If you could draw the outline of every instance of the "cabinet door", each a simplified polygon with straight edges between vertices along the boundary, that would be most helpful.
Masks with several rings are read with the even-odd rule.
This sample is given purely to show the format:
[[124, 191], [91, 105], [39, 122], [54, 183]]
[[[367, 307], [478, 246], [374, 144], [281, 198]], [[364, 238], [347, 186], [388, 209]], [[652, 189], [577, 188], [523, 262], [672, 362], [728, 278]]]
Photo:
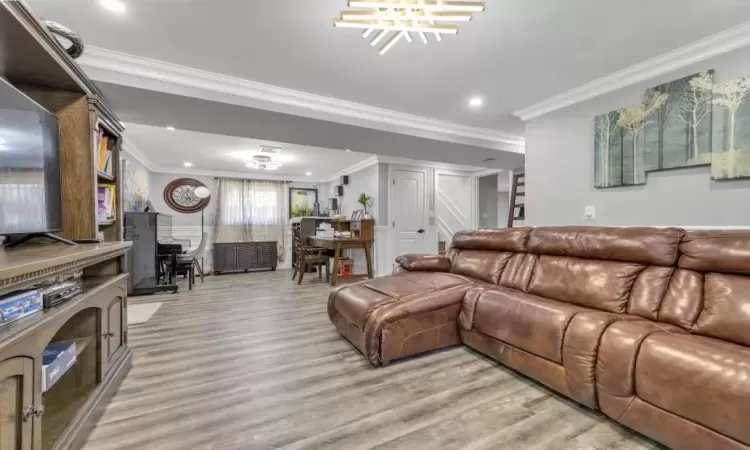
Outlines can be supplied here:
[[236, 248], [235, 244], [220, 243], [213, 246], [214, 266], [213, 270], [217, 272], [236, 270], [237, 269], [236, 256]]
[[258, 262], [259, 268], [273, 268], [277, 266], [277, 242], [259, 242], [258, 245]]
[[33, 406], [33, 358], [17, 357], [0, 362], [0, 450], [31, 450], [33, 441], [33, 420], [31, 416], [24, 420], [25, 411]]
[[237, 270], [243, 270], [254, 269], [258, 268], [258, 244], [254, 242], [250, 242], [246, 243], [240, 243], [236, 244], [237, 264]]
[[107, 318], [106, 323], [107, 329], [105, 332], [107, 351], [107, 355], [108, 367], [111, 363], [113, 358], [124, 343], [124, 333], [125, 327], [122, 322], [125, 318], [124, 309], [124, 298], [118, 296], [112, 300], [107, 308], [106, 314]]

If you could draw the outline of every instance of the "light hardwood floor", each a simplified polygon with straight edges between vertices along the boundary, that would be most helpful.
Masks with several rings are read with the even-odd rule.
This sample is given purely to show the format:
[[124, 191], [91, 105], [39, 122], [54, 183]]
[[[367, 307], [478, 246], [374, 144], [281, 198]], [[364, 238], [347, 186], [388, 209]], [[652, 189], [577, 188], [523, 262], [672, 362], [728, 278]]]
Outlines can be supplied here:
[[371, 367], [353, 346], [340, 337], [328, 320], [325, 306], [330, 287], [311, 276], [300, 287], [291, 281], [291, 271], [212, 276], [194, 290], [155, 296], [130, 298], [130, 303], [164, 302], [149, 323], [130, 327], [129, 340], [135, 354], [133, 367], [88, 441], [85, 450], [121, 450], [272, 449], [631, 449], [658, 448], [655, 444], [462, 346], [412, 358], [378, 369]]

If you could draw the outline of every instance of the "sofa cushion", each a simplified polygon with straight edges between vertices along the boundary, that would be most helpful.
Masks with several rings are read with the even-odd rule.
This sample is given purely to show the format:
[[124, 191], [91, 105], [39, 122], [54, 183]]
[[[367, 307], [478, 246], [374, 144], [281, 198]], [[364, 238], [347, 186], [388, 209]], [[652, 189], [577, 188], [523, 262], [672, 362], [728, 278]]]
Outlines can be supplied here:
[[369, 280], [362, 284], [371, 290], [395, 298], [401, 298], [418, 293], [434, 292], [465, 284], [471, 284], [476, 281], [475, 279], [455, 274], [436, 272], [409, 272], [398, 276], [382, 277]]
[[556, 300], [615, 313], [626, 313], [631, 289], [638, 275], [646, 268], [640, 264], [626, 263], [614, 261], [587, 260], [576, 258], [541, 255], [536, 263], [528, 290], [529, 293]]
[[679, 243], [684, 234], [683, 230], [675, 228], [601, 227], [541, 227], [533, 229], [530, 234], [528, 248], [530, 253], [636, 263], [647, 265], [671, 266], [677, 261]]
[[688, 269], [705, 272], [714, 272], [750, 275], [750, 231], [695, 231], [688, 232], [680, 245], [681, 256], [679, 262], [679, 266]]
[[668, 288], [659, 311], [658, 317], [658, 321], [667, 323], [678, 326], [684, 329], [689, 330], [693, 325], [701, 312], [703, 290], [704, 274], [690, 270], [678, 268], [676, 269], [669, 282]]
[[493, 229], [465, 230], [455, 233], [453, 237], [451, 247], [456, 249], [469, 250], [483, 250], [499, 252], [525, 252], [527, 249], [527, 243], [529, 236], [530, 228], [506, 228], [504, 229]]
[[635, 369], [635, 390], [638, 397], [647, 402], [681, 417], [694, 421], [750, 446], [750, 428], [747, 421], [750, 416], [750, 349], [733, 344], [701, 336], [661, 333], [654, 333], [642, 343]]
[[703, 297], [703, 308], [692, 330], [693, 333], [714, 337], [750, 347], [750, 277], [713, 273], [709, 273], [704, 276]]
[[478, 250], [461, 250], [454, 258], [451, 270], [452, 273], [459, 274], [474, 278], [479, 279], [492, 284], [496, 284], [505, 265], [513, 254], [506, 252], [501, 252]]
[[590, 311], [586, 308], [528, 294], [515, 290], [498, 287], [487, 289], [478, 299], [474, 308], [473, 328], [482, 333], [533, 354], [554, 362], [562, 363], [563, 338], [568, 325], [577, 312]]
[[348, 322], [353, 324], [362, 331], [370, 314], [377, 308], [381, 306], [398, 300], [398, 299], [370, 289], [363, 283], [347, 286], [346, 289], [339, 289], [335, 294], [333, 300], [329, 302], [329, 308], [344, 317]]
[[501, 274], [498, 284], [502, 286], [519, 290], [526, 292], [530, 281], [534, 266], [538, 258], [537, 255], [522, 253], [515, 253], [507, 262]]
[[644, 269], [638, 276], [633, 285], [630, 296], [628, 306], [628, 313], [646, 318], [650, 320], [657, 321], [660, 308], [668, 288], [672, 276], [675, 270], [673, 267], [649, 266]]
[[441, 291], [457, 286], [472, 284], [474, 280], [463, 276], [445, 273], [425, 272], [410, 272], [400, 275], [377, 278], [339, 288], [336, 292], [331, 307], [360, 329], [364, 329], [367, 320], [372, 311], [379, 307], [389, 303], [395, 302], [412, 295]]

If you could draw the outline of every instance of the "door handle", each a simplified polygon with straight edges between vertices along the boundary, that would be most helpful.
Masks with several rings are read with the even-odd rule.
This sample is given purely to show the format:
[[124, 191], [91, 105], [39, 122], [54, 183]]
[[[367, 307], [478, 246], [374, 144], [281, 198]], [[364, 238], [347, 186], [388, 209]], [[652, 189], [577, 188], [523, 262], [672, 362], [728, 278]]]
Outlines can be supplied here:
[[422, 234], [423, 233], [426, 231], [423, 229], [418, 229], [417, 232], [418, 233]]

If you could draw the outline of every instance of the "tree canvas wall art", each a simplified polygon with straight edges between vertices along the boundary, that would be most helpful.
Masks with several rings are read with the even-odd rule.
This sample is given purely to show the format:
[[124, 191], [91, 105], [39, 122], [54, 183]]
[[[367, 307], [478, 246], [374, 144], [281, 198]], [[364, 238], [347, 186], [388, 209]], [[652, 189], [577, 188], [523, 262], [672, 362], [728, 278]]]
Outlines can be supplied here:
[[[713, 71], [711, 70], [666, 83], [647, 90], [641, 103], [597, 116], [594, 121], [595, 153], [595, 187], [600, 188], [645, 184], [648, 172], [711, 164], [713, 159], [712, 151], [715, 132], [713, 117], [717, 104], [714, 98]], [[750, 151], [750, 108], [748, 109], [748, 136], [746, 148]], [[723, 135], [732, 134], [727, 131]]]
[[713, 179], [724, 180], [750, 177], [750, 103], [747, 98], [750, 93], [750, 77], [745, 77], [713, 85], [713, 113], [715, 117], [713, 132], [713, 149], [711, 165], [711, 175]]
[[669, 82], [648, 90], [647, 95], [665, 95], [665, 101], [647, 117], [645, 134], [646, 144], [646, 171], [652, 171], [710, 164], [712, 145], [712, 102], [713, 70]]
[[644, 137], [644, 133], [649, 117], [666, 102], [667, 95], [654, 91], [647, 94], [642, 103], [600, 115], [595, 118], [595, 187], [606, 187], [645, 184], [646, 180], [646, 141]]

